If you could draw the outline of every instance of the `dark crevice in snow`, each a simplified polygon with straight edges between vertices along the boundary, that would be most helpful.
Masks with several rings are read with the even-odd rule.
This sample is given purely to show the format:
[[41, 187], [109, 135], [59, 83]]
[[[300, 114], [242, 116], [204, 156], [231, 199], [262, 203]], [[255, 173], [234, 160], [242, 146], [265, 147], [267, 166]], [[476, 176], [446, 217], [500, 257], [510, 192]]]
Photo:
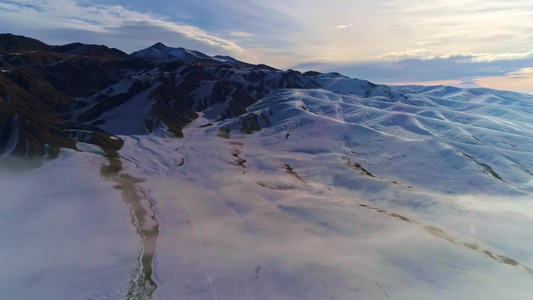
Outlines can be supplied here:
[[284, 169], [288, 172], [287, 173], [293, 176], [299, 180], [303, 182], [306, 182], [299, 174], [295, 172], [293, 168], [288, 164], [283, 164], [282, 167]]
[[100, 173], [103, 178], [115, 183], [115, 189], [120, 191], [125, 202], [129, 206], [133, 225], [141, 239], [141, 250], [138, 260], [138, 265], [131, 281], [130, 289], [127, 295], [127, 299], [150, 299], [152, 295], [158, 286], [152, 278], [153, 272], [153, 260], [156, 250], [156, 244], [159, 233], [159, 223], [156, 218], [156, 213], [152, 203], [146, 193], [137, 185], [145, 180], [138, 178], [122, 172], [122, 163], [119, 157], [108, 157], [109, 163], [101, 166]]
[[528, 267], [513, 259], [506, 256], [500, 255], [482, 247], [482, 246], [474, 242], [466, 241], [452, 235], [437, 227], [420, 222], [395, 213], [365, 204], [359, 204], [360, 207], [376, 211], [379, 213], [402, 220], [402, 221], [422, 227], [425, 231], [438, 238], [444, 239], [456, 245], [465, 247], [467, 248], [483, 254], [500, 263], [509, 265], [526, 271], [529, 275], [533, 276], [533, 268]]
[[238, 148], [234, 148], [234, 150], [232, 154], [232, 156], [236, 158], [235, 163], [240, 166], [244, 168], [246, 168], [246, 166], [244, 165], [247, 161], [247, 160], [240, 157], [241, 152]]
[[[346, 156], [342, 156], [342, 159], [345, 163], [345, 165], [359, 172], [363, 175], [368, 176], [377, 180], [390, 183], [397, 186], [401, 186], [412, 190], [412, 186], [399, 183], [397, 181], [384, 179], [385, 178], [378, 177], [371, 173], [363, 167], [358, 163], [354, 162], [352, 162], [350, 158]], [[352, 150], [352, 154], [356, 154], [353, 152]]]

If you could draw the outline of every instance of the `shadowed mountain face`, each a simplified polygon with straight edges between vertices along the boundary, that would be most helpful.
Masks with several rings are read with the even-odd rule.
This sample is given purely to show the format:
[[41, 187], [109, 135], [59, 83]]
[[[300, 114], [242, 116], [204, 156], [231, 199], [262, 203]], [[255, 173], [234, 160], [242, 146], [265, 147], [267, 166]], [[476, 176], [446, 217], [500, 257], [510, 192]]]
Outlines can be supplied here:
[[219, 109], [214, 119], [223, 119], [245, 113], [247, 107], [266, 95], [271, 90], [281, 88], [313, 88], [319, 86], [312, 80], [295, 71], [280, 71], [267, 66], [247, 64], [226, 56], [211, 57], [202, 53], [181, 48], [171, 48], [159, 43], [149, 48], [128, 55], [118, 50], [99, 45], [88, 45], [77, 43], [60, 46], [51, 46], [34, 39], [2, 33], [0, 42], [0, 152], [7, 154], [48, 156], [55, 157], [61, 148], [76, 148], [76, 141], [97, 144], [109, 154], [113, 153], [121, 146], [111, 136], [115, 134], [146, 134], [163, 127], [176, 136], [182, 136], [181, 129], [197, 117], [197, 113], [217, 105]]

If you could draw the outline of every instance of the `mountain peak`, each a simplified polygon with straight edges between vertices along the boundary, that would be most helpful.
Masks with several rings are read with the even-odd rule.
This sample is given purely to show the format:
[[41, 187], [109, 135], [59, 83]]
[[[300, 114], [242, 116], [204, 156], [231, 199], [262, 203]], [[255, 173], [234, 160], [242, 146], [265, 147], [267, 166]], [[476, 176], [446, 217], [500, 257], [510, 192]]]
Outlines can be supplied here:
[[161, 50], [168, 48], [170, 48], [161, 42], [158, 42], [156, 43], [150, 47], [148, 48], [153, 48]]
[[210, 58], [209, 56], [203, 53], [186, 49], [180, 47], [176, 48], [172, 47], [169, 47], [162, 43], [158, 42], [150, 47], [139, 51], [137, 51], [131, 54], [132, 57], [149, 59], [156, 60], [168, 60], [175, 59], [190, 63], [196, 62], [199, 58]]

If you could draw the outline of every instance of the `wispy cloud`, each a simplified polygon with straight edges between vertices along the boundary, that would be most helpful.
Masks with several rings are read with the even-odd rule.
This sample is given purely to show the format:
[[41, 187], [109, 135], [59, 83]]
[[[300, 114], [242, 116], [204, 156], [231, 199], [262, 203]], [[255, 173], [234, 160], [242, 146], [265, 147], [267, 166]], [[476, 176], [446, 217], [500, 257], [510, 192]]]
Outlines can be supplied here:
[[533, 50], [532, 50], [525, 52], [503, 53], [488, 53], [472, 54], [473, 58], [472, 60], [476, 62], [488, 62], [500, 60], [512, 60], [528, 58], [533, 56]]
[[351, 24], [337, 25], [336, 28], [341, 29], [343, 29], [348, 28], [353, 26], [353, 24], [349, 23]]
[[507, 73], [503, 76], [481, 77], [474, 80], [477, 85], [483, 87], [487, 87], [497, 89], [519, 91], [524, 92], [533, 93], [533, 68], [524, 68], [517, 71]]
[[398, 35], [395, 40], [407, 47], [407, 43], [422, 45], [435, 57], [449, 57], [458, 55], [473, 56], [473, 61], [491, 61], [503, 59], [521, 59], [530, 54], [533, 47], [530, 41], [533, 36], [529, 28], [533, 25], [530, 15], [533, 5], [532, 1], [494, 1], [472, 0], [460, 0], [452, 2], [441, 0], [437, 0], [423, 3], [413, 0], [393, 0], [379, 5], [385, 16], [397, 16], [396, 20], [406, 26], [398, 29], [390, 28], [389, 33]]
[[[437, 57], [446, 58], [454, 56], [471, 56], [478, 61], [486, 61], [521, 58], [519, 54], [527, 53], [533, 49], [533, 34], [530, 29], [533, 25], [530, 13], [533, 9], [533, 2], [524, 0], [512, 1], [459, 0], [452, 3], [444, 0], [437, 0], [422, 3], [416, 0], [364, 1], [343, 1], [337, 0], [324, 3], [316, 1], [312, 7], [306, 1], [294, 1], [290, 6], [281, 1], [267, 4], [290, 16], [311, 33], [299, 38], [300, 47], [312, 52], [312, 56], [326, 56], [330, 58], [329, 62], [346, 63], [379, 60], [395, 60], [409, 58], [431, 59]], [[352, 23], [350, 30], [326, 30], [322, 28], [339, 29], [347, 28]], [[339, 20], [355, 20], [348, 22], [335, 23]], [[322, 39], [318, 43], [313, 39]]]
[[365, 79], [379, 83], [400, 84], [419, 84], [432, 85], [443, 84], [464, 87], [478, 86], [499, 89], [533, 92], [533, 67], [524, 69], [524, 66], [533, 66], [533, 58], [527, 58], [511, 60], [501, 60], [474, 62], [472, 56], [454, 56], [446, 58], [437, 58], [425, 59], [413, 58], [398, 60], [379, 61], [350, 64], [336, 64], [321, 62], [314, 62], [297, 65], [292, 68], [303, 71], [312, 70], [323, 72], [329, 72], [336, 71], [348, 76]]
[[[118, 35], [128, 28], [156, 28], [166, 36], [175, 34], [175, 39], [183, 41], [189, 40], [190, 44], [213, 50], [233, 54], [241, 54], [245, 52], [243, 48], [234, 42], [215, 35], [197, 27], [169, 21], [161, 16], [153, 14], [140, 12], [117, 5], [104, 5], [72, 0], [57, 0], [53, 1], [43, 0], [18, 0], [16, 1], [0, 1], [0, 9], [4, 9], [0, 23], [2, 25], [12, 22], [19, 24], [20, 20], [24, 20], [23, 27], [30, 28], [32, 27], [50, 31], [59, 30], [75, 30], [85, 32], [90, 32], [111, 36], [120, 39]], [[136, 32], [144, 39], [150, 39], [155, 36], [142, 36], [143, 31]], [[124, 50], [139, 50], [137, 48]]]
[[436, 57], [430, 53], [432, 52], [424, 48], [418, 48], [420, 49], [415, 49], [403, 51], [392, 52], [383, 54], [375, 57], [375, 60], [387, 60], [396, 61], [410, 59], [432, 59]]
[[[446, 59], [458, 55], [442, 55], [436, 54], [426, 48], [416, 48], [409, 50], [392, 52], [379, 55], [374, 57], [374, 60], [381, 61], [396, 61], [410, 59], [428, 59], [441, 58]], [[490, 62], [504, 60], [519, 60], [533, 57], [533, 50], [529, 51], [523, 52], [497, 53], [467, 53], [460, 55], [464, 57], [464, 61], [475, 62]], [[432, 43], [430, 42], [421, 42], [416, 45], [427, 45]]]
[[252, 34], [247, 32], [241, 31], [233, 31], [235, 32], [230, 32], [230, 36], [235, 37], [250, 37], [254, 35]]

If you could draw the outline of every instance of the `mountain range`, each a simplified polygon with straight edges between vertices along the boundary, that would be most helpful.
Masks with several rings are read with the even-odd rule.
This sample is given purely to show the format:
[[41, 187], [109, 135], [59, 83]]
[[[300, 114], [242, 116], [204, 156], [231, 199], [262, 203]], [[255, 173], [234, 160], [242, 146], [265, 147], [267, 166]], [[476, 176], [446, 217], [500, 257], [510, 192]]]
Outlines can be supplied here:
[[[241, 62], [230, 57], [218, 56], [211, 57], [202, 53], [181, 48], [172, 48], [158, 43], [146, 49], [128, 55], [118, 50], [102, 46], [76, 43], [62, 46], [50, 46], [33, 39], [4, 33], [0, 38], [0, 66], [2, 70], [0, 77], [0, 102], [2, 114], [0, 118], [0, 150], [7, 154], [12, 153], [20, 155], [47, 155], [56, 156], [60, 148], [75, 148], [75, 140], [79, 139], [102, 146], [109, 152], [121, 147], [108, 139], [109, 134], [140, 133], [149, 133], [159, 126], [165, 126], [177, 136], [181, 136], [181, 129], [195, 118], [197, 113], [216, 104], [225, 105], [217, 118], [222, 119], [243, 114], [249, 106], [273, 89], [294, 87], [303, 88], [318, 87], [313, 81], [296, 71], [282, 71], [263, 65], [253, 65]], [[127, 128], [112, 127], [113, 118], [105, 118], [107, 112], [136, 101], [138, 106], [129, 111]]]
[[0, 237], [0, 255], [19, 258], [6, 262], [0, 273], [0, 296], [10, 299], [54, 298], [141, 299], [449, 299], [528, 299], [533, 278], [532, 192], [533, 186], [533, 95], [478, 88], [464, 89], [447, 86], [397, 86], [378, 84], [333, 73], [302, 72], [246, 63], [234, 58], [157, 44], [130, 54], [101, 45], [71, 44], [55, 47], [24, 36], [1, 34], [0, 39], [0, 162], [10, 167], [0, 173], [0, 187], [8, 196], [0, 202]]

